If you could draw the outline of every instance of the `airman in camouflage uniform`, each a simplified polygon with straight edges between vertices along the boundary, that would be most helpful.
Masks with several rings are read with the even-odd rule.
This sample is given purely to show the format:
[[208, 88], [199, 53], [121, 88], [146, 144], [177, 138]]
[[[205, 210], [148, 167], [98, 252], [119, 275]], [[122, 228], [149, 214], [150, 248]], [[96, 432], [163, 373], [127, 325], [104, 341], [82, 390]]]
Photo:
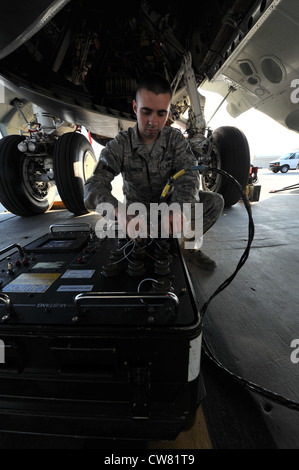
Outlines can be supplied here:
[[[142, 203], [148, 208], [150, 203], [159, 203], [162, 191], [169, 178], [181, 170], [190, 168], [196, 165], [195, 157], [188, 147], [185, 139], [180, 131], [169, 127], [164, 127], [159, 136], [150, 149], [139, 137], [137, 123], [134, 128], [121, 132], [115, 139], [110, 142], [102, 152], [93, 176], [87, 181], [85, 189], [86, 196], [85, 201], [86, 208], [94, 209], [100, 203], [107, 202], [116, 207], [119, 201], [111, 194], [112, 188], [111, 183], [114, 178], [121, 173], [123, 177], [123, 192], [126, 198], [127, 205], [136, 202]], [[199, 190], [199, 177], [197, 172], [189, 170], [174, 183], [174, 191], [171, 198], [171, 202], [177, 202], [181, 204], [189, 202], [194, 203]]]
[[[173, 192], [167, 203], [191, 203], [194, 207], [196, 202], [203, 202], [203, 230], [204, 234], [215, 222], [223, 211], [223, 198], [218, 194], [199, 191], [199, 173], [190, 169], [197, 164], [196, 160], [186, 140], [180, 131], [166, 126], [171, 102], [171, 89], [169, 83], [162, 77], [154, 74], [142, 80], [139, 86], [132, 106], [137, 117], [137, 123], [134, 128], [119, 133], [117, 137], [107, 144], [101, 155], [92, 177], [88, 179], [85, 186], [84, 197], [86, 208], [90, 210], [95, 210], [99, 203], [109, 203], [114, 207], [116, 217], [123, 228], [127, 227], [130, 219], [126, 211], [119, 210], [119, 204], [112, 194], [112, 187], [111, 183], [117, 175], [122, 174], [123, 178], [123, 189], [127, 206], [133, 203], [141, 203], [148, 209], [151, 203], [159, 203], [163, 190], [169, 179], [181, 170], [187, 171], [173, 183]], [[184, 213], [179, 213], [168, 214], [167, 220], [161, 218], [161, 225], [167, 224], [169, 228], [169, 233], [181, 233], [183, 229]], [[196, 261], [199, 266], [209, 270], [214, 269], [217, 265], [200, 251], [196, 249], [196, 253], [192, 252], [192, 262]]]

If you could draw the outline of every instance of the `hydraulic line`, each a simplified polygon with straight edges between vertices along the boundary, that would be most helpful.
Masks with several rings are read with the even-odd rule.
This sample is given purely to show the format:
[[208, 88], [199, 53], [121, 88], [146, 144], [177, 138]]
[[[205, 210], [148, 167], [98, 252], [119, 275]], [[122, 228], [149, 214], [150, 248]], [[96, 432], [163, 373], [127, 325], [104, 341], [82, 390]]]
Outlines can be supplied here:
[[222, 101], [213, 114], [207, 123], [207, 127], [209, 124], [226, 101], [229, 95], [235, 91], [237, 90], [234, 87], [230, 86], [227, 94]]

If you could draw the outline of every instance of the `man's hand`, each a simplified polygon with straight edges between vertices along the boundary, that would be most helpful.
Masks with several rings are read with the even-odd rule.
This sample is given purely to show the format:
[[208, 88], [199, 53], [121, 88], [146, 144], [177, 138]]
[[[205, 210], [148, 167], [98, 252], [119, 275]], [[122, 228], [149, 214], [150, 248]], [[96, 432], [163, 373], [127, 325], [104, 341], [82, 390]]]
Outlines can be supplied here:
[[162, 232], [163, 234], [163, 231], [166, 236], [172, 235], [173, 236], [179, 236], [183, 233], [184, 227], [186, 223], [186, 219], [184, 213], [180, 211], [178, 212], [173, 212], [164, 216], [161, 220], [161, 224]]
[[147, 238], [147, 221], [142, 216], [138, 215], [128, 215], [126, 206], [122, 204], [121, 206], [119, 203], [119, 206], [115, 208], [115, 215], [120, 225], [128, 236], [132, 239], [142, 239]]
[[[115, 208], [115, 215], [119, 224], [125, 232], [130, 238], [139, 240], [142, 239], [147, 238], [148, 234], [147, 219], [141, 215], [129, 215], [127, 212], [127, 207], [123, 204]], [[183, 212], [179, 210], [178, 211], [167, 213], [161, 220], [161, 233], [162, 237], [167, 238], [170, 236], [175, 236], [180, 237], [184, 230], [186, 222], [186, 218]]]

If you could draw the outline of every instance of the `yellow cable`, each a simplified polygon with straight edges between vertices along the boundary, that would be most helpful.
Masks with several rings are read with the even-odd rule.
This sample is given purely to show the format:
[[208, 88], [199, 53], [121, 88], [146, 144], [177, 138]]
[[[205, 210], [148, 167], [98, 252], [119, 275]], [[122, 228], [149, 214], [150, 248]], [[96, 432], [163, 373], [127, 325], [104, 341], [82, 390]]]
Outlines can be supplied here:
[[167, 194], [171, 187], [172, 182], [177, 179], [181, 176], [185, 174], [186, 172], [186, 170], [181, 170], [181, 171], [177, 173], [172, 177], [170, 183], [169, 181], [165, 187], [164, 188], [161, 197], [164, 198], [165, 198]]

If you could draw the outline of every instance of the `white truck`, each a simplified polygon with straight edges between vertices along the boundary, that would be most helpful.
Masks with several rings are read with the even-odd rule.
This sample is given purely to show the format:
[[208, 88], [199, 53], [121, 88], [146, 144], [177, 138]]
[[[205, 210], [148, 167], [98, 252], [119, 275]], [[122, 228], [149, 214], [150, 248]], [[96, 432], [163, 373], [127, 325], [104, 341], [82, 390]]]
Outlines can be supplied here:
[[299, 150], [295, 150], [293, 151], [288, 153], [282, 157], [270, 162], [269, 169], [274, 173], [278, 173], [280, 170], [282, 173], [286, 173], [290, 170], [294, 170], [298, 169], [299, 165]]

